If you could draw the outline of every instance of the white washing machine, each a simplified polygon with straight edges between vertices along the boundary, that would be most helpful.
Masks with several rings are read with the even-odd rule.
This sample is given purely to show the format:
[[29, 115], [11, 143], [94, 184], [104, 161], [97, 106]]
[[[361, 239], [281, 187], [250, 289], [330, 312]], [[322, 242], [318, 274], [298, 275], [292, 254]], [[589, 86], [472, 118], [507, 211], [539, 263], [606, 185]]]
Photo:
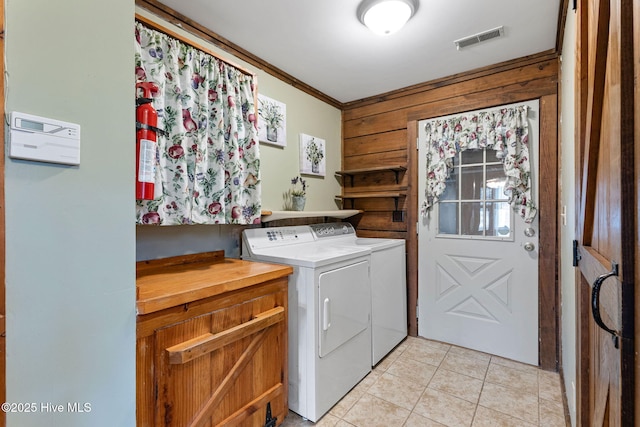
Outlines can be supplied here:
[[247, 229], [243, 231], [242, 259], [292, 265], [295, 271], [289, 278], [288, 301], [289, 409], [314, 422], [318, 420], [352, 388], [371, 371], [371, 339], [370, 316], [371, 310], [370, 275], [369, 271], [371, 250], [367, 247], [359, 247], [316, 241], [309, 226], [295, 226]]
[[359, 247], [367, 247], [371, 249], [371, 269], [372, 341], [371, 362], [373, 367], [407, 336], [407, 301], [405, 239], [361, 238], [357, 237], [354, 229], [350, 223], [329, 223], [327, 224], [315, 224], [310, 226], [316, 240], [340, 244], [347, 244]]

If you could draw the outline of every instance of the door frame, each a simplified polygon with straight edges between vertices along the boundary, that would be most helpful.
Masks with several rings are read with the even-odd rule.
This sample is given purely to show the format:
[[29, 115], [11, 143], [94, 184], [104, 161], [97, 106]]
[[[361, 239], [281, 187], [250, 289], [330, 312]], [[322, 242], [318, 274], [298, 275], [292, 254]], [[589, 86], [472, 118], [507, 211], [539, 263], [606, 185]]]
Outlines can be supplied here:
[[[408, 257], [412, 258], [413, 265], [418, 266], [418, 245], [417, 224], [420, 195], [418, 191], [418, 122], [441, 116], [488, 108], [535, 99], [539, 99], [539, 177], [538, 190], [539, 198], [538, 214], [540, 219], [539, 228], [538, 293], [538, 305], [539, 321], [538, 330], [539, 346], [538, 366], [546, 370], [557, 371], [559, 367], [559, 346], [558, 313], [559, 291], [557, 279], [557, 271], [558, 242], [557, 235], [558, 217], [558, 97], [557, 93], [539, 96], [516, 95], [505, 93], [491, 99], [476, 94], [463, 105], [459, 105], [431, 116], [411, 117], [407, 127], [409, 169], [416, 172], [411, 174], [408, 192], [409, 207], [416, 220], [410, 220], [408, 226]], [[417, 304], [418, 295], [417, 288], [417, 268], [415, 286], [410, 286], [408, 290], [409, 306]]]

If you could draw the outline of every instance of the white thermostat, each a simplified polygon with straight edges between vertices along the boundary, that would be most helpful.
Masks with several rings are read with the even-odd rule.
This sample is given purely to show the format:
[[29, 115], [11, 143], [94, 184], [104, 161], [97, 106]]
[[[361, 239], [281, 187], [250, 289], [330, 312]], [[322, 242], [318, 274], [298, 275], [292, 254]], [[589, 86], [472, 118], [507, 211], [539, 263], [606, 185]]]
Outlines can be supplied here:
[[10, 119], [10, 144], [9, 155], [12, 158], [73, 165], [80, 165], [80, 125], [18, 112], [12, 112]]

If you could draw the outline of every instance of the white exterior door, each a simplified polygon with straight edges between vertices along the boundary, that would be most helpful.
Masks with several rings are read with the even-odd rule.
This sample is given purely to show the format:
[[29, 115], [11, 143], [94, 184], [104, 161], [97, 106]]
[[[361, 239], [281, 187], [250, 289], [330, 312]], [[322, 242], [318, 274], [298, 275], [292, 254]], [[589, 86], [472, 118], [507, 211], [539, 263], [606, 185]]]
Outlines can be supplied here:
[[[418, 331], [420, 336], [481, 351], [534, 365], [538, 365], [538, 218], [529, 225], [511, 209], [503, 193], [505, 177], [502, 164], [493, 150], [466, 150], [458, 154], [444, 193], [425, 219], [421, 217], [419, 225], [419, 248]], [[529, 106], [529, 137], [532, 175], [533, 197], [537, 202], [539, 118], [538, 100], [525, 103]], [[419, 125], [419, 169], [420, 195], [424, 194], [426, 162], [424, 153], [425, 139], [424, 120]]]

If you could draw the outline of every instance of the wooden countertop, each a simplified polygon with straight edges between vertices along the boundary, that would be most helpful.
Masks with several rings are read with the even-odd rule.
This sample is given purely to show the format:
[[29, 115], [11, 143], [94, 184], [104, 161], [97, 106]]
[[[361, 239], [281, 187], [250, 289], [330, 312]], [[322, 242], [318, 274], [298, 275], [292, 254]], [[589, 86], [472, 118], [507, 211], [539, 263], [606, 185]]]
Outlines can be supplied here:
[[138, 262], [136, 267], [137, 305], [137, 315], [146, 314], [228, 292], [252, 286], [267, 281], [284, 277], [293, 273], [292, 267], [284, 265], [279, 265], [248, 261], [224, 257], [224, 251], [218, 251], [199, 254], [182, 256]]

